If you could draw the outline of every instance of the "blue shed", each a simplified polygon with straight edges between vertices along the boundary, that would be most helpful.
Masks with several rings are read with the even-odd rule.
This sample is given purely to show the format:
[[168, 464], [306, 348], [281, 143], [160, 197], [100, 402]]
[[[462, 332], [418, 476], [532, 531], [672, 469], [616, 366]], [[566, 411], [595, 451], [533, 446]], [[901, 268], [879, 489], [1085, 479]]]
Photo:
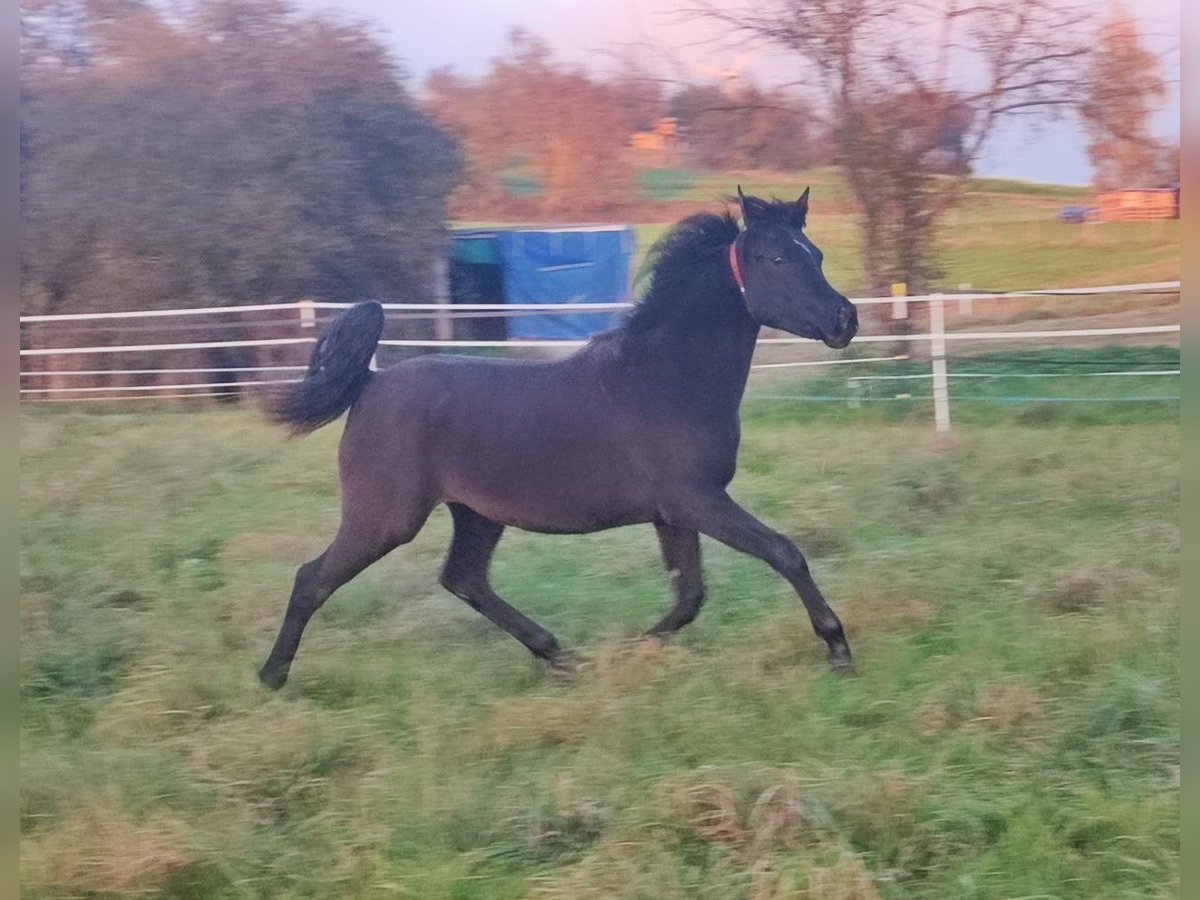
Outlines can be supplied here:
[[[555, 305], [587, 303], [608, 304], [628, 301], [630, 292], [631, 266], [635, 248], [634, 230], [629, 226], [581, 225], [556, 227], [518, 226], [496, 229], [458, 230], [452, 233], [450, 294], [453, 304], [493, 303]], [[483, 326], [489, 338], [560, 339], [583, 339], [612, 326], [619, 313], [608, 312], [516, 315]], [[483, 336], [478, 325], [473, 336]]]

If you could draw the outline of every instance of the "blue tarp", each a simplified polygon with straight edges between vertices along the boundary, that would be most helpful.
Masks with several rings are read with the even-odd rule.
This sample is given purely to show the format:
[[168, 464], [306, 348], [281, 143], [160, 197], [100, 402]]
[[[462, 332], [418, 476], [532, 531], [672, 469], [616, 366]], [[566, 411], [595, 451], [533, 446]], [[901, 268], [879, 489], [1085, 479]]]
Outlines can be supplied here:
[[[452, 258], [468, 263], [497, 260], [503, 271], [503, 298], [491, 301], [515, 304], [613, 303], [624, 302], [629, 298], [630, 270], [635, 244], [633, 229], [627, 226], [574, 226], [557, 228], [519, 228], [489, 231], [460, 232], [456, 235]], [[581, 339], [611, 327], [620, 313], [575, 313], [558, 315], [525, 315], [509, 317], [506, 328], [509, 337], [531, 339]]]

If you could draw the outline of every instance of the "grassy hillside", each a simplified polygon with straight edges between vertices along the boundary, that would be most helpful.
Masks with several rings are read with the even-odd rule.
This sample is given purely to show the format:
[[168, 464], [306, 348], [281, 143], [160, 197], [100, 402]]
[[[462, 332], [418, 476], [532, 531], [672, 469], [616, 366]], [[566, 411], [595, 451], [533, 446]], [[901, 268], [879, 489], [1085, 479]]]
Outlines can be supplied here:
[[[1088, 203], [1087, 189], [992, 179], [971, 179], [962, 207], [948, 218], [940, 238], [943, 247], [944, 285], [951, 289], [966, 283], [978, 290], [1009, 290], [1179, 279], [1179, 221], [1085, 225], [1059, 223], [1057, 213], [1065, 205]], [[677, 204], [662, 220], [673, 220], [698, 204], [718, 205], [719, 198], [732, 194], [739, 183], [748, 194], [794, 198], [807, 186], [812, 186], [810, 234], [826, 253], [826, 269], [831, 281], [850, 293], [861, 293], [863, 282], [853, 199], [834, 167], [803, 173], [734, 172], [718, 174], [681, 171], [648, 171], [641, 174], [642, 196], [661, 204]], [[646, 248], [662, 233], [662, 222], [639, 227], [639, 244]]]
[[274, 634], [296, 565], [318, 552], [336, 524], [335, 427], [291, 443], [249, 413], [26, 409], [21, 416], [21, 835], [23, 896], [518, 898], [1073, 898], [1178, 897], [1179, 703], [1179, 435], [1171, 413], [1126, 426], [1100, 415], [1068, 427], [1014, 410], [955, 432], [954, 446], [938, 448], [927, 419], [888, 421], [870, 413], [773, 403], [758, 393], [751, 400], [735, 497], [798, 541], [850, 632], [861, 674], [850, 681], [831, 676], [794, 597], [765, 566], [705, 542], [710, 600], [697, 622], [670, 646], [628, 641], [665, 610], [669, 594], [648, 527], [584, 537], [505, 536], [493, 572], [500, 592], [581, 651], [585, 663], [575, 683], [549, 680], [526, 653], [435, 584], [449, 518], [439, 511], [419, 538], [346, 586], [314, 620], [285, 691], [269, 694], [253, 678]]

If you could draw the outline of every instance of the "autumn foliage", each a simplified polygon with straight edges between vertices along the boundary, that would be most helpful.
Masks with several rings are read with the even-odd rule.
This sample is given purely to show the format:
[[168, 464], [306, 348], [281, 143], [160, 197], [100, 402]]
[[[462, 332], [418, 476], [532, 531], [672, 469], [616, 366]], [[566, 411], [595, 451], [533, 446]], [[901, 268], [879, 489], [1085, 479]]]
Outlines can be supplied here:
[[[453, 210], [460, 214], [491, 217], [531, 210], [557, 216], [594, 215], [610, 211], [627, 201], [634, 190], [635, 172], [627, 151], [629, 136], [638, 124], [616, 85], [595, 79], [582, 70], [556, 63], [543, 41], [519, 30], [512, 34], [507, 52], [493, 62], [486, 76], [472, 81], [447, 70], [435, 71], [426, 82], [429, 114], [460, 141], [468, 159], [467, 180], [454, 196]], [[523, 195], [506, 189], [505, 174], [515, 170], [532, 180], [534, 186]]]
[[[1083, 119], [1089, 135], [1088, 154], [1094, 169], [1094, 184], [1101, 190], [1154, 186], [1159, 180], [1170, 180], [1170, 173], [1160, 171], [1163, 166], [1171, 167], [1170, 151], [1156, 140], [1151, 129], [1153, 114], [1166, 98], [1166, 87], [1159, 59], [1143, 45], [1137, 23], [1127, 11], [1115, 5], [1099, 34], [1097, 49], [1091, 60], [1088, 97], [1082, 107]], [[1175, 177], [1178, 178], [1178, 153], [1175, 149]]]

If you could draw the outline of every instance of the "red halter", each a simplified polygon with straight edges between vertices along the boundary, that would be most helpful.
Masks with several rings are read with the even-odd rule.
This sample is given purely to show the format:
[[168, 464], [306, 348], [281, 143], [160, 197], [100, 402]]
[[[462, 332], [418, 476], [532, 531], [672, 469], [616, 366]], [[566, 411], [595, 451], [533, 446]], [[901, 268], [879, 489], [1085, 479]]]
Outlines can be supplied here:
[[729, 259], [730, 265], [735, 282], [741, 293], [744, 297], [746, 291], [742, 275], [740, 269], [737, 253], [737, 239], [729, 245]]

